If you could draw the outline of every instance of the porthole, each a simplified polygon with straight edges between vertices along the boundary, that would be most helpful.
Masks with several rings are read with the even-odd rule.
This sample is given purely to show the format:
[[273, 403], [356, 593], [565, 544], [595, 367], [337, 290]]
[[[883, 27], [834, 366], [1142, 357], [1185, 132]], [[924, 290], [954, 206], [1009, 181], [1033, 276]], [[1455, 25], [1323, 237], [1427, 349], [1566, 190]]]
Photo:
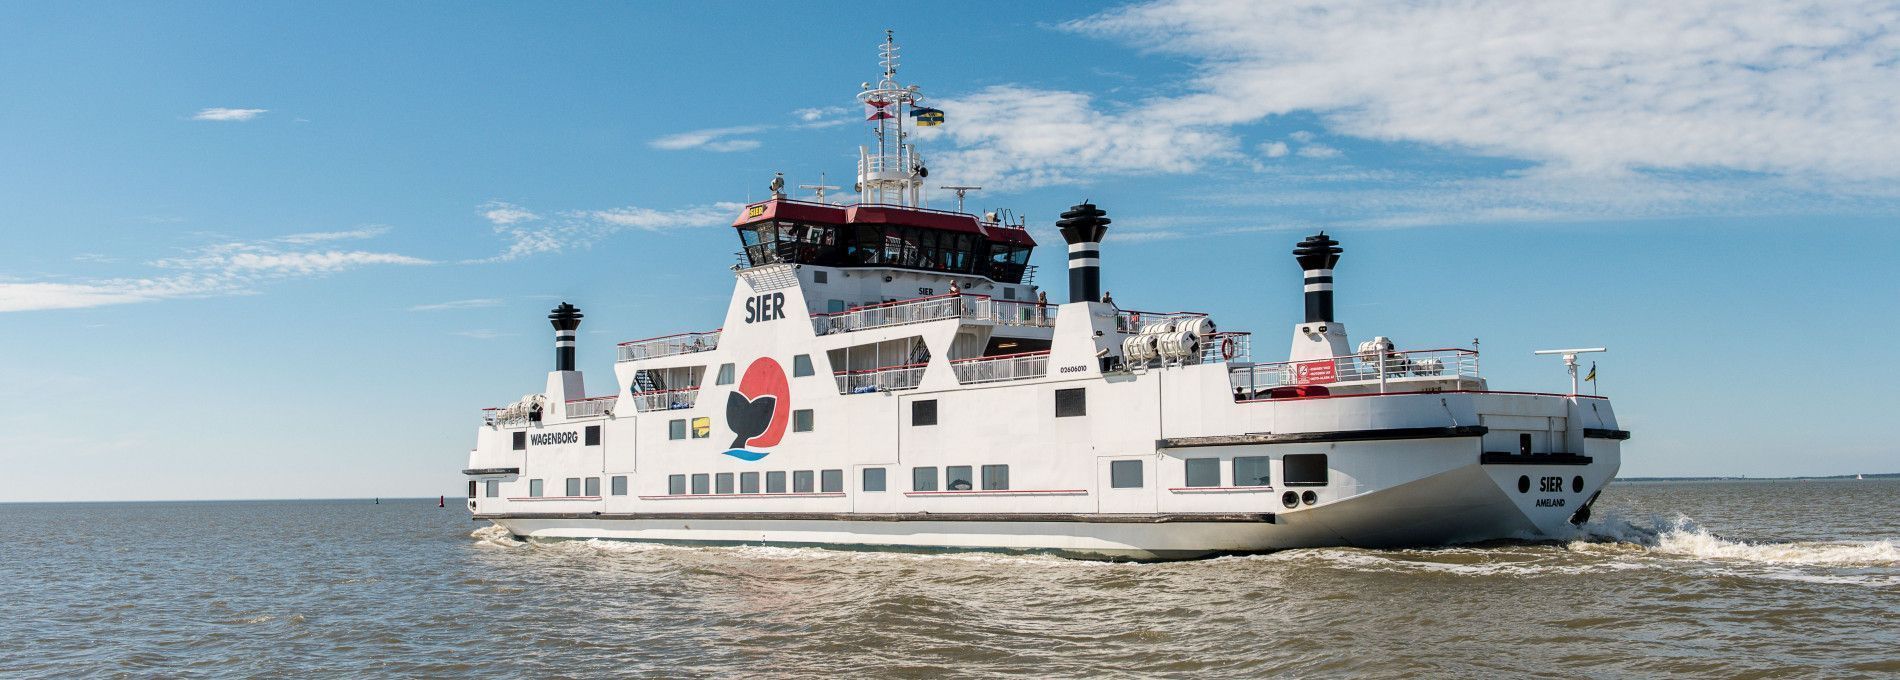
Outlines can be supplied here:
[[1528, 476], [1520, 476], [1517, 485], [1517, 487], [1520, 493], [1528, 493], [1530, 489], [1530, 480]]
[[1584, 486], [1584, 479], [1580, 476], [1574, 476], [1571, 485], [1574, 493], [1581, 493]]
[[1307, 505], [1314, 505], [1317, 501], [1317, 495], [1315, 491], [1307, 490], [1301, 494], [1301, 500]]
[[1299, 503], [1299, 497], [1297, 493], [1293, 491], [1286, 491], [1281, 498], [1284, 506], [1289, 509], [1297, 507]]

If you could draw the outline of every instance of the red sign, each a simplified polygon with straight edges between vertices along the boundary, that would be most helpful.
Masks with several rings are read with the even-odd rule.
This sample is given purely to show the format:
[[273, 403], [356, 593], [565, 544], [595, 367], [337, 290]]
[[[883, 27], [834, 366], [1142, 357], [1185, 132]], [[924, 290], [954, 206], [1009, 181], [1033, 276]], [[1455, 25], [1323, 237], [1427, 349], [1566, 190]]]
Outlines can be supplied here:
[[1332, 360], [1321, 360], [1319, 361], [1303, 362], [1296, 365], [1295, 378], [1295, 384], [1299, 385], [1322, 384], [1335, 382], [1336, 378], [1335, 365]]

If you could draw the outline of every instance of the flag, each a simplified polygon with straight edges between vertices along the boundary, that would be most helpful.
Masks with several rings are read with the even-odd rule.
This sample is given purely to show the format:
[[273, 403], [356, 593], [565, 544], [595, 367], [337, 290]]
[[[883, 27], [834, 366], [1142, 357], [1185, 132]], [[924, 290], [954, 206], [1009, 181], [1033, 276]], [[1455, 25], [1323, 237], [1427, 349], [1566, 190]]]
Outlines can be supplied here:
[[889, 119], [896, 117], [882, 108], [866, 106], [866, 121], [873, 121]]
[[941, 125], [944, 121], [945, 116], [943, 111], [937, 109], [926, 107], [916, 107], [911, 110], [910, 115], [915, 119], [915, 124], [920, 127], [934, 126]]
[[1597, 380], [1597, 375], [1596, 364], [1594, 361], [1590, 370], [1584, 379], [1586, 381], [1593, 382]]

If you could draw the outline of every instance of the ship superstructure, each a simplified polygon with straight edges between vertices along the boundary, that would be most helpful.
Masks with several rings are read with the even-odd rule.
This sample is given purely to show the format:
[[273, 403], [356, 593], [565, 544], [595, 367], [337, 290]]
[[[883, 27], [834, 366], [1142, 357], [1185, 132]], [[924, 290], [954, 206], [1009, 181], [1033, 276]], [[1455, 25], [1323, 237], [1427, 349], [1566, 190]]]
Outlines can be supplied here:
[[1476, 348], [1402, 350], [1383, 336], [1352, 345], [1332, 305], [1334, 272], [1344, 248], [1322, 232], [1294, 248], [1306, 305], [1284, 361], [1256, 362], [1251, 334], [1221, 329], [1206, 314], [1121, 308], [1101, 289], [1110, 219], [1096, 204], [1076, 204], [1057, 221], [1069, 262], [1065, 301], [1050, 301], [1029, 261], [1037, 244], [1022, 219], [922, 208], [928, 171], [904, 131], [905, 118], [940, 122], [944, 112], [922, 106], [920, 89], [896, 81], [896, 44], [886, 37], [881, 78], [860, 88], [877, 144], [861, 148], [854, 204], [791, 199], [775, 178], [770, 199], [743, 207], [732, 224], [742, 243], [723, 327], [620, 343], [614, 394], [588, 397], [573, 358], [581, 311], [565, 303], [551, 313], [558, 355], [544, 391], [487, 412], [467, 468], [470, 511], [522, 537], [622, 539], [671, 542], [1056, 551], [1065, 554], [1153, 559], [1324, 545], [1395, 546], [1555, 536], [1582, 519], [1619, 466], [1621, 431], [1607, 399], [1593, 395], [1495, 391], [1481, 378]]

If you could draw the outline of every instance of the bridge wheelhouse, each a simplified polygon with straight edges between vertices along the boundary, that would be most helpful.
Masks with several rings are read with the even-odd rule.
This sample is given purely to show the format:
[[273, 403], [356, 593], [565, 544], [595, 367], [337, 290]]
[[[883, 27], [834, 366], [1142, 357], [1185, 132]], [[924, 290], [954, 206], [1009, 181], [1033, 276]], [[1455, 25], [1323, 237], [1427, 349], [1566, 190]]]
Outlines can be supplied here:
[[749, 267], [777, 263], [807, 264], [832, 267], [880, 267], [983, 276], [999, 283], [1019, 284], [1029, 282], [1031, 270], [1027, 262], [1036, 243], [1024, 228], [994, 222], [984, 222], [969, 214], [895, 206], [873, 205], [840, 206], [791, 200], [779, 198], [748, 206], [733, 225], [741, 237], [743, 265]]

